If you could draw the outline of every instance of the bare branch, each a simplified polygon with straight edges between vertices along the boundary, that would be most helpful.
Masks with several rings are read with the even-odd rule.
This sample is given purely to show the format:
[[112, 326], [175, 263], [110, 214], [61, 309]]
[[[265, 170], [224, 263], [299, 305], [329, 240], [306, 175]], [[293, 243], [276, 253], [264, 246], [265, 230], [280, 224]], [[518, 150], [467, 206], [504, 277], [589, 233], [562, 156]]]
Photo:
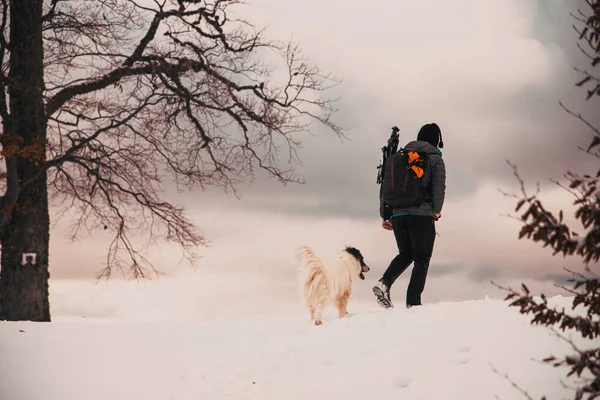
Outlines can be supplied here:
[[559, 102], [559, 105], [569, 114], [580, 120], [582, 122], [589, 128], [593, 131], [595, 135], [600, 137], [600, 131], [599, 129], [595, 127], [580, 114], [582, 113], [575, 113], [571, 111], [561, 102]]
[[69, 100], [76, 96], [84, 95], [90, 93], [106, 88], [112, 84], [119, 82], [122, 78], [127, 77], [141, 75], [166, 73], [170, 72], [175, 73], [182, 73], [195, 67], [199, 64], [194, 63], [174, 65], [158, 61], [142, 67], [133, 67], [135, 68], [125, 67], [119, 68], [101, 78], [94, 81], [88, 82], [73, 86], [68, 87], [60, 91], [47, 102], [47, 115], [52, 115]]

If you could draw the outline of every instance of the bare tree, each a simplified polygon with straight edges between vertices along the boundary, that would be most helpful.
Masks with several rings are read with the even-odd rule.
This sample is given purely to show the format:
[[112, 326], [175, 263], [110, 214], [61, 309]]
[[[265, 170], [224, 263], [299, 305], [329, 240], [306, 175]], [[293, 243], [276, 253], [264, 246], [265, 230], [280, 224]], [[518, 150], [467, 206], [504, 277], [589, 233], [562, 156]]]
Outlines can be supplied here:
[[[553, 255], [574, 256], [581, 257], [586, 273], [569, 272], [574, 276], [569, 281], [569, 287], [561, 286], [573, 299], [571, 311], [553, 308], [544, 295], [534, 297], [526, 286], [522, 284], [521, 293], [509, 288], [502, 288], [508, 291], [507, 299], [512, 307], [519, 307], [521, 314], [533, 314], [532, 324], [544, 325], [553, 329], [558, 336], [568, 341], [572, 346], [573, 353], [565, 356], [550, 356], [543, 360], [557, 367], [566, 365], [570, 368], [568, 375], [580, 377], [579, 383], [573, 388], [575, 400], [590, 400], [600, 398], [600, 348], [597, 341], [600, 336], [600, 276], [591, 269], [600, 260], [600, 169], [591, 174], [581, 175], [570, 171], [566, 173], [567, 185], [558, 184], [574, 195], [575, 216], [585, 231], [577, 233], [564, 221], [562, 209], [557, 215], [544, 207], [537, 194], [527, 194], [524, 181], [520, 176], [516, 166], [509, 162], [520, 184], [521, 192], [517, 197], [516, 212], [525, 207], [519, 218], [523, 224], [518, 237], [529, 239], [553, 250]], [[600, 76], [593, 73], [600, 66], [600, 0], [586, 0], [587, 8], [574, 17], [583, 28], [575, 25], [580, 41], [578, 47], [591, 61], [592, 70], [578, 70], [583, 76], [576, 86], [587, 87], [587, 100], [597, 100], [600, 95]], [[582, 149], [587, 156], [600, 158], [600, 131], [582, 115], [571, 111], [561, 104], [566, 111], [576, 118], [592, 132], [592, 141], [587, 149]], [[590, 341], [588, 349], [581, 350], [569, 339], [563, 338], [559, 331], [574, 331]]]
[[[333, 100], [320, 95], [338, 81], [303, 59], [297, 45], [265, 39], [265, 33], [239, 17], [241, 0], [102, 0], [71, 2], [63, 0], [1, 0], [2, 32], [0, 39], [2, 63], [0, 114], [3, 125], [2, 145], [6, 168], [6, 190], [1, 202], [0, 239], [2, 246], [2, 269], [0, 275], [0, 318], [15, 320], [50, 320], [48, 290], [49, 199], [76, 220], [70, 234], [75, 237], [82, 231], [108, 230], [114, 233], [101, 276], [109, 277], [116, 268], [142, 278], [152, 267], [132, 238], [143, 234], [149, 244], [161, 239], [181, 246], [187, 258], [194, 261], [194, 250], [207, 243], [201, 233], [187, 218], [182, 208], [163, 200], [161, 194], [170, 183], [176, 189], [216, 186], [235, 190], [235, 184], [253, 177], [256, 170], [263, 170], [283, 183], [302, 181], [293, 174], [299, 143], [296, 133], [307, 131], [315, 121], [340, 136], [343, 130], [331, 120]], [[291, 166], [285, 170], [279, 166], [281, 154]], [[35, 254], [35, 265], [22, 255]]]

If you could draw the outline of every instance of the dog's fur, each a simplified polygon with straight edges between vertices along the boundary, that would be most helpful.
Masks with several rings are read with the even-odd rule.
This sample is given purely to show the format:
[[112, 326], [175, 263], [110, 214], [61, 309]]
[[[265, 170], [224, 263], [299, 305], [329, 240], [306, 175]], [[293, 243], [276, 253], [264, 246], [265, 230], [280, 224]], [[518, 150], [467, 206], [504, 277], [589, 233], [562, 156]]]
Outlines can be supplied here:
[[301, 263], [301, 282], [305, 304], [310, 312], [311, 320], [317, 325], [322, 325], [322, 311], [330, 304], [335, 305], [338, 311], [338, 317], [343, 318], [347, 313], [347, 306], [352, 293], [355, 278], [365, 279], [364, 274], [371, 269], [366, 265], [360, 251], [353, 247], [346, 247], [336, 258], [328, 259], [320, 259], [309, 246], [300, 246], [296, 252], [296, 259]]

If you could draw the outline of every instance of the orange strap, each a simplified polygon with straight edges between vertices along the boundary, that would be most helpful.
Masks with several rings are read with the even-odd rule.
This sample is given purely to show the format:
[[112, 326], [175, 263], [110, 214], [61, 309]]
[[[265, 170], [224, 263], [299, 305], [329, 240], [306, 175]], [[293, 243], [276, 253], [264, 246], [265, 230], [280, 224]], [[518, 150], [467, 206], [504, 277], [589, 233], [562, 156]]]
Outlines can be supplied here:
[[419, 154], [416, 152], [410, 151], [408, 154], [408, 164], [412, 167], [410, 167], [414, 172], [418, 178], [422, 177], [424, 173], [424, 169], [419, 166], [415, 164], [419, 163], [423, 163], [421, 162], [425, 161], [419, 158]]

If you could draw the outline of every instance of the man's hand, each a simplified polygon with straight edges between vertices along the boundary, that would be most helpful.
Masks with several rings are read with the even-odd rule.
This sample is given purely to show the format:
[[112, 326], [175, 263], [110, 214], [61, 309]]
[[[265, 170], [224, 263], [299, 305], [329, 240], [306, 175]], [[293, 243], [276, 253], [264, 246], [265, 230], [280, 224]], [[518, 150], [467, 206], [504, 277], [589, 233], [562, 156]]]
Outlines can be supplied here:
[[382, 220], [382, 227], [386, 230], [392, 230], [392, 225], [391, 221], [388, 221]]
[[433, 217], [436, 221], [437, 220], [441, 217], [441, 214], [439, 213], [433, 213]]

